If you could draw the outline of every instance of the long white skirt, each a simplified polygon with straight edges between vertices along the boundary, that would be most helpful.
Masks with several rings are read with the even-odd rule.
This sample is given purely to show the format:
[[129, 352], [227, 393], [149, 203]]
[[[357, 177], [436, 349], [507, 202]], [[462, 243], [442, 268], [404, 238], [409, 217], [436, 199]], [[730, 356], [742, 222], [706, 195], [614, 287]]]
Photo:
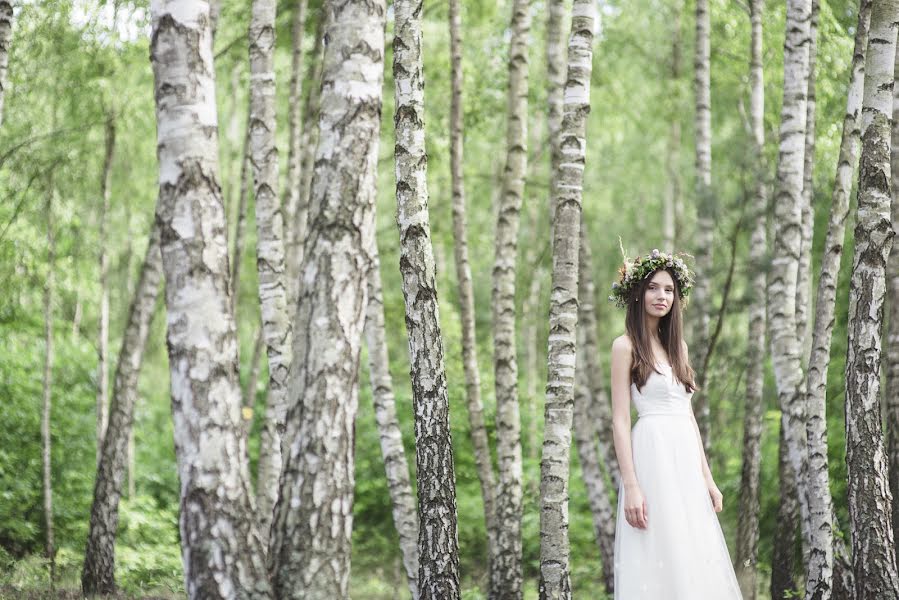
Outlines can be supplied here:
[[627, 523], [624, 513], [624, 489], [619, 489], [614, 556], [614, 600], [742, 600], [723, 534], [702, 474], [700, 447], [689, 415], [649, 414], [639, 418], [632, 431], [632, 445], [636, 476], [646, 501], [647, 529], [636, 528]]

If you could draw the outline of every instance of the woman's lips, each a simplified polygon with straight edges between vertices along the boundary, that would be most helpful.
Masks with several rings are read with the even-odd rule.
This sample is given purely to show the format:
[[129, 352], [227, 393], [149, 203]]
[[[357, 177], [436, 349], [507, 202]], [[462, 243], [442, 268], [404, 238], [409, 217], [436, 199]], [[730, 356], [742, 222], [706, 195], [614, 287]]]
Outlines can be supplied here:
[[666, 305], [662, 304], [654, 304], [655, 307], [663, 309], [666, 308]]

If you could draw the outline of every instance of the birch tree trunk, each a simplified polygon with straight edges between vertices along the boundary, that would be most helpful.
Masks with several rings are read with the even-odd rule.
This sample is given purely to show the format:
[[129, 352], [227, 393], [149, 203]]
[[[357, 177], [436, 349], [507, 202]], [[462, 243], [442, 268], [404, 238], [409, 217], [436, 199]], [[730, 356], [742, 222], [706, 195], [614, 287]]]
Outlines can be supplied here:
[[417, 543], [419, 534], [419, 528], [415, 497], [412, 491], [408, 466], [396, 410], [392, 380], [389, 369], [389, 362], [384, 319], [384, 311], [379, 259], [377, 245], [373, 244], [371, 249], [372, 265], [367, 279], [368, 301], [366, 312], [365, 334], [368, 351], [372, 397], [392, 507], [393, 520], [398, 534], [406, 577], [413, 600], [418, 598], [418, 574], [419, 564]]
[[751, 280], [747, 289], [749, 320], [749, 330], [747, 354], [746, 407], [744, 416], [741, 482], [740, 486], [735, 570], [744, 600], [757, 600], [757, 572], [760, 510], [761, 442], [763, 427], [763, 406], [764, 363], [766, 336], [766, 307], [765, 303], [767, 251], [767, 201], [765, 185], [764, 142], [763, 16], [764, 0], [750, 0], [751, 41], [750, 46], [750, 115], [754, 176], [752, 202], [754, 223], [749, 247]]
[[806, 492], [809, 511], [811, 536], [806, 588], [806, 597], [827, 600], [833, 596], [838, 597], [839, 583], [834, 577], [834, 533], [837, 529], [833, 516], [834, 508], [830, 490], [827, 443], [826, 396], [827, 375], [834, 322], [836, 293], [853, 177], [857, 165], [860, 139], [859, 120], [863, 95], [865, 58], [872, 0], [862, 0], [860, 4], [848, 92], [846, 112], [844, 117], [839, 156], [830, 207], [830, 216], [816, 294], [815, 315], [810, 358], [806, 375], [807, 434], [808, 470]]
[[522, 543], [521, 534], [523, 469], [520, 436], [520, 411], [517, 386], [518, 370], [516, 351], [516, 283], [517, 241], [527, 165], [528, 43], [530, 27], [529, 0], [514, 0], [512, 4], [511, 33], [508, 64], [509, 80], [507, 95], [507, 128], [506, 135], [507, 153], [496, 227], [492, 299], [493, 307], [494, 355], [498, 481], [496, 497], [496, 536], [494, 552], [491, 562], [489, 596], [490, 600], [517, 600], [521, 598], [522, 574]]
[[9, 53], [12, 39], [14, 19], [14, 12], [11, 0], [0, 0], [0, 125], [2, 125], [3, 119], [4, 98], [7, 86], [7, 73]]
[[[310, 198], [310, 191], [314, 167], [314, 161], [319, 135], [319, 118], [323, 63], [324, 61], [322, 53], [324, 35], [328, 11], [322, 8], [318, 20], [316, 37], [312, 53], [312, 61], [307, 73], [306, 80], [312, 83], [307, 96], [304, 111], [302, 139], [302, 164], [299, 180], [300, 189], [297, 210], [294, 216], [293, 230], [293, 237], [305, 240], [308, 229], [308, 218]], [[302, 264], [303, 256], [303, 243], [299, 247], [298, 266]]]
[[115, 124], [112, 116], [108, 116], [105, 129], [105, 149], [100, 186], [100, 205], [99, 244], [100, 248], [99, 269], [100, 300], [99, 305], [98, 356], [98, 380], [96, 402], [96, 463], [99, 465], [103, 441], [108, 422], [109, 400], [108, 396], [109, 364], [109, 299], [108, 276], [109, 265], [107, 249], [108, 238], [109, 186], [115, 143]]
[[[695, 364], [702, 365], [706, 363], [705, 354], [709, 345], [711, 304], [711, 276], [713, 272], [713, 258], [712, 253], [715, 203], [711, 188], [711, 108], [710, 85], [710, 21], [708, 0], [696, 0], [696, 35], [694, 65], [695, 121], [696, 218], [697, 222], [695, 249], [696, 269], [698, 273], [691, 303], [694, 307], [694, 341], [692, 345], [700, 350]], [[708, 396], [704, 390], [707, 373], [702, 370], [697, 373], [699, 389], [692, 400], [706, 455], [711, 451], [710, 433], [711, 422]]]
[[[889, 311], [886, 340], [886, 392], [883, 399], [886, 411], [886, 426], [888, 438], [889, 484], [892, 497], [892, 517], [894, 546], [899, 540], [899, 243], [894, 242], [891, 248], [887, 268], [888, 293], [887, 306]], [[894, 231], [899, 230], [899, 86], [894, 86], [892, 132], [891, 137], [891, 219]], [[899, 50], [897, 50], [897, 59], [894, 77], [899, 76]]]
[[568, 530], [569, 464], [577, 338], [579, 245], [583, 182], [586, 154], [586, 118], [590, 110], [590, 91], [592, 67], [592, 48], [595, 6], [591, 0], [575, 0], [572, 9], [571, 31], [568, 46], [568, 63], [564, 97], [563, 119], [557, 144], [560, 155], [559, 169], [552, 174], [552, 191], [555, 198], [554, 205], [552, 289], [550, 307], [550, 327], [540, 494], [541, 511], [540, 524], [541, 538], [539, 595], [541, 599], [566, 599], [571, 597]]
[[796, 306], [798, 262], [801, 246], [801, 202], [804, 162], [807, 81], [808, 73], [811, 0], [789, 0], [787, 6], [786, 36], [784, 46], [784, 81], [775, 200], [775, 232], [767, 295], [771, 351], [781, 414], [781, 427], [779, 438], [780, 501], [772, 571], [771, 598], [782, 598], [786, 589], [793, 589], [792, 549], [800, 516], [797, 488], [806, 456], [805, 446], [804, 389], [799, 342], [796, 333]]
[[288, 394], [287, 428], [282, 445], [285, 452], [268, 562], [278, 598], [342, 599], [348, 597], [355, 461], [353, 444], [358, 398], [359, 361], [367, 301], [366, 278], [371, 266], [370, 250], [374, 235], [374, 207], [383, 77], [385, 6], [382, 0], [365, 3], [327, 3], [327, 40], [324, 52], [320, 120], [321, 138], [316, 149], [310, 211], [310, 228], [305, 240], [297, 314], [294, 320], [299, 335], [295, 336]]
[[899, 577], [897, 571], [892, 522], [892, 498], [888, 484], [888, 470], [882, 433], [879, 396], [880, 384], [881, 336], [885, 290], [885, 270], [894, 235], [890, 212], [890, 144], [897, 23], [899, 19], [899, 0], [879, 0], [873, 3], [865, 66], [864, 96], [861, 117], [861, 133], [862, 145], [857, 202], [858, 210], [854, 234], [855, 244], [850, 291], [846, 371], [846, 424], [849, 510], [853, 533], [853, 565], [856, 578], [856, 596], [858, 600], [899, 598]]
[[394, 0], [395, 24], [393, 76], [395, 83], [395, 164], [397, 209], [396, 218], [400, 236], [400, 261], [410, 356], [415, 424], [420, 528], [419, 533], [419, 589], [421, 599], [436, 600], [459, 598], [460, 594], [454, 467], [449, 422], [449, 409], [443, 343], [439, 320], [433, 251], [429, 223], [424, 118], [424, 84], [421, 49], [421, 20], [422, 0]]
[[55, 583], [55, 551], [51, 469], [51, 445], [50, 424], [52, 404], [52, 371], [54, 359], [53, 334], [53, 304], [55, 300], [55, 236], [53, 214], [53, 190], [52, 178], [48, 185], [44, 209], [47, 222], [47, 274], [44, 286], [43, 301], [44, 323], [45, 355], [43, 373], [41, 426], [42, 448], [43, 503], [46, 532], [45, 555], [49, 562], [49, 579], [50, 589], [53, 590]]
[[[564, 91], [566, 70], [566, 51], [564, 27], [564, 22], [566, 15], [566, 4], [564, 0], [548, 0], [547, 5], [546, 56], [547, 79], [546, 83], [547, 105], [547, 137], [550, 150], [550, 174], [555, 173], [561, 159], [558, 142], [558, 138], [563, 118]], [[549, 199], [550, 239], [552, 239], [552, 229], [555, 221], [556, 199], [550, 188]]]
[[197, 0], [152, 0], [151, 5], [151, 58], [155, 81], [160, 192], [156, 215], [165, 281], [175, 445], [181, 488], [180, 532], [187, 594], [189, 598], [270, 598], [263, 549], [252, 519], [249, 475], [240, 430], [240, 393], [237, 368], [236, 334], [229, 288], [225, 217], [218, 180], [218, 147], [212, 44], [208, 3]]
[[133, 430], [134, 411], [138, 395], [137, 386], [147, 340], [153, 318], [162, 276], [159, 231], [154, 225], [151, 233], [146, 255], [135, 292], [132, 299], [116, 372], [108, 427], [104, 439], [94, 487], [94, 494], [84, 563], [81, 578], [82, 591], [86, 596], [115, 594], [115, 541], [118, 523], [118, 507], [121, 496], [128, 457], [128, 446]]
[[599, 446], [599, 459], [609, 474], [614, 489], [620, 489], [620, 470], [614, 450], [612, 430], [611, 404], [603, 384], [605, 377], [599, 358], [599, 329], [597, 321], [595, 302], [596, 292], [593, 277], [592, 254], [585, 220], [582, 213], [580, 231], [579, 260], [579, 313], [578, 330], [582, 331], [583, 359], [585, 383], [587, 386], [590, 400], [587, 416], [594, 431], [598, 432]]
[[240, 288], [241, 264], [243, 260], [243, 255], [246, 233], [246, 217], [248, 202], [250, 182], [250, 155], [251, 141], [248, 119], [247, 130], [245, 134], [241, 162], [237, 221], [235, 228], [234, 244], [230, 269], [230, 288], [232, 300], [232, 314], [236, 324], [237, 322]]
[[461, 21], [459, 10], [459, 0], [449, 0], [449, 29], [450, 33], [452, 93], [450, 108], [450, 167], [452, 183], [454, 254], [459, 297], [462, 345], [462, 354], [470, 432], [476, 466], [480, 483], [488, 538], [488, 560], [492, 560], [496, 533], [495, 502], [495, 488], [496, 482], [488, 437], [484, 421], [476, 340], [474, 298], [468, 248], [466, 206], [463, 171], [463, 120], [462, 91], [463, 87]]
[[598, 402], [598, 398], [591, 396], [585, 371], [586, 364], [583, 329], [579, 328], [578, 337], [576, 385], [574, 395], [574, 411], [573, 430], [583, 479], [585, 484], [593, 522], [594, 532], [603, 568], [602, 579], [607, 593], [613, 593], [614, 583], [614, 567], [615, 516], [600, 466], [600, 458], [597, 452], [597, 436], [590, 414], [591, 404]]
[[288, 108], [288, 154], [286, 180], [283, 203], [284, 211], [284, 249], [286, 269], [287, 306], [295, 308], [299, 282], [298, 277], [299, 267], [302, 260], [302, 248], [305, 226], [299, 231], [296, 224], [300, 200], [300, 183], [303, 153], [302, 139], [304, 126], [303, 111], [303, 68], [304, 56], [303, 47], [308, 0], [296, 0], [293, 10], [293, 18], [291, 32], [291, 42], [292, 48]]
[[292, 329], [288, 314], [287, 282], [285, 278], [284, 225], [278, 193], [278, 152], [275, 144], [276, 116], [274, 62], [276, 0], [253, 0], [249, 31], [250, 83], [250, 109], [249, 124], [251, 155], [254, 177], [254, 191], [257, 234], [257, 266], [262, 324], [269, 366], [269, 379], [265, 418], [261, 435], [257, 493], [257, 509], [263, 548], [267, 548], [282, 461], [281, 452], [281, 438], [285, 429], [287, 384], [292, 354]]

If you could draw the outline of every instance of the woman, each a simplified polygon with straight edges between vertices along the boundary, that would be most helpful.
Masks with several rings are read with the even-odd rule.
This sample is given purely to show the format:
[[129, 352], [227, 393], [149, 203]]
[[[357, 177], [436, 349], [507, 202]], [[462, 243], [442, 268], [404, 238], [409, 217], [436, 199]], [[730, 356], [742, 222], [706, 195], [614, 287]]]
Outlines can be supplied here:
[[[626, 333], [613, 341], [611, 366], [614, 446], [621, 471], [615, 541], [614, 600], [729, 600], [742, 598], [716, 513], [721, 511], [723, 498], [709, 470], [690, 400], [696, 387], [682, 332], [682, 311], [692, 285], [692, 275], [682, 258], [654, 250], [650, 255], [625, 262], [609, 299], [626, 310]], [[631, 430], [630, 401], [637, 407], [638, 420]]]

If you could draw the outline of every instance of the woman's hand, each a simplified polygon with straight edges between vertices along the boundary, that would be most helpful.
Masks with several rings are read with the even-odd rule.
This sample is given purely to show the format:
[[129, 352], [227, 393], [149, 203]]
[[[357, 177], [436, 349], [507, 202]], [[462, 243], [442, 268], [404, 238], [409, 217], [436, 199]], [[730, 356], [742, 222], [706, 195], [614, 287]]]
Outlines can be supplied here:
[[646, 503], [639, 485], [634, 484], [630, 486], [625, 486], [624, 492], [625, 496], [625, 509], [624, 509], [626, 521], [635, 528], [646, 529], [648, 524], [648, 513]]
[[720, 512], [723, 508], [723, 496], [713, 480], [707, 479], [706, 481], [712, 504], [715, 512]]

